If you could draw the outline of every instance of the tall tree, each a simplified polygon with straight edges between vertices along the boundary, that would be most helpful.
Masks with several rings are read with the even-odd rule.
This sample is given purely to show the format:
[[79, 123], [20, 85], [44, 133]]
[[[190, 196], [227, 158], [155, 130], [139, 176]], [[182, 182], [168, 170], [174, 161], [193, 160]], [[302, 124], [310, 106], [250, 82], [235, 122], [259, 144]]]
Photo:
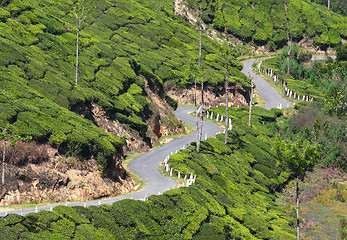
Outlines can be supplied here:
[[5, 185], [5, 163], [6, 147], [6, 139], [5, 141], [7, 129], [3, 127], [0, 129], [2, 130], [3, 138], [4, 138], [3, 141], [3, 149], [2, 164], [2, 185]]
[[249, 111], [249, 127], [251, 127], [251, 118], [252, 106], [253, 98], [254, 84], [252, 79], [251, 82], [251, 91], [250, 96]]
[[226, 81], [225, 85], [226, 97], [226, 109], [225, 128], [225, 144], [227, 143], [229, 123], [228, 124], [229, 118], [229, 100], [229, 94], [228, 96], [229, 90], [229, 72], [227, 56], [226, 57]]
[[[203, 119], [204, 110], [203, 95], [203, 90], [204, 92], [203, 85], [203, 76], [201, 79], [201, 106], [199, 107], [200, 111], [196, 111], [196, 126], [197, 144], [196, 149], [198, 153], [200, 150], [200, 145], [202, 133]], [[199, 53], [198, 64], [200, 75], [201, 73], [201, 66], [202, 46], [202, 13], [201, 4], [200, 2], [199, 9]], [[196, 92], [197, 84], [197, 78], [195, 78], [195, 106], [197, 110]], [[200, 120], [201, 122], [199, 127], [198, 112], [200, 112], [201, 118]]]
[[200, 109], [200, 123], [198, 135], [197, 148], [197, 152], [201, 151], [200, 150], [200, 145], [202, 137], [203, 122], [204, 110], [204, 81], [203, 76], [201, 82], [202, 87], [201, 92], [201, 105], [199, 109]]
[[[200, 71], [201, 65], [202, 47], [202, 15], [201, 4], [200, 2], [199, 9], [199, 48], [198, 65]], [[194, 102], [196, 108], [197, 106], [197, 88], [197, 78], [195, 78], [195, 83]]]
[[311, 171], [316, 164], [320, 156], [319, 149], [319, 145], [312, 145], [310, 142], [301, 140], [295, 143], [290, 142], [281, 140], [277, 135], [275, 145], [275, 151], [280, 161], [283, 165], [288, 167], [291, 171], [296, 180], [296, 220], [297, 236], [297, 240], [301, 239], [300, 238], [299, 215], [299, 180], [304, 180], [306, 175], [307, 171]]
[[284, 6], [286, 19], [287, 38], [289, 50], [287, 53], [287, 76], [289, 76], [290, 72], [289, 58], [290, 58], [292, 47], [292, 38], [291, 34], [292, 36], [290, 29], [289, 30], [288, 15], [287, 4], [288, 3], [284, 2]]
[[75, 85], [79, 84], [78, 83], [78, 74], [79, 56], [79, 33], [81, 26], [82, 21], [85, 19], [84, 13], [84, 9], [83, 7], [80, 14], [78, 14], [76, 9], [74, 9], [74, 13], [73, 11], [76, 21], [76, 61], [75, 78]]
[[[227, 48], [225, 52], [226, 71], [226, 80], [225, 84], [226, 100], [226, 107], [225, 130], [225, 141], [224, 139], [225, 145], [227, 142], [229, 126], [229, 70], [228, 57], [229, 53]], [[224, 22], [224, 32], [227, 39], [227, 44], [228, 42], [228, 37], [224, 15], [223, 14]]]

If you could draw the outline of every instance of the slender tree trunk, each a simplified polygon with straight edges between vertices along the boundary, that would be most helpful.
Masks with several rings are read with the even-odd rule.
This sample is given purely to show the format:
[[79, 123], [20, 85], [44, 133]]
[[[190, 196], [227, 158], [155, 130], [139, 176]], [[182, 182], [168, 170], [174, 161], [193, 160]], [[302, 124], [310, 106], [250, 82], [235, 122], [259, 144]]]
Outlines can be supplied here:
[[203, 111], [204, 107], [204, 83], [203, 78], [202, 76], [202, 81], [201, 98], [201, 102], [200, 123], [198, 138], [197, 145], [197, 152], [201, 151], [200, 150], [200, 145], [202, 137], [203, 121], [204, 109]]
[[76, 19], [76, 23], [77, 31], [76, 35], [77, 39], [76, 44], [76, 66], [75, 81], [75, 85], [79, 84], [78, 83], [78, 69], [79, 53], [79, 26], [78, 21], [79, 23], [78, 19]]
[[297, 232], [297, 240], [300, 240], [300, 235], [299, 218], [299, 177], [297, 177], [296, 182], [296, 216]]
[[290, 50], [287, 55], [287, 74], [285, 75], [289, 76], [290, 69], [289, 64], [289, 62]]
[[199, 144], [199, 125], [198, 116], [199, 112], [198, 109], [200, 109], [196, 107], [196, 132], [197, 144], [196, 149], [198, 153], [199, 151], [198, 152], [199, 146], [198, 146]]
[[228, 108], [229, 104], [228, 102], [229, 98], [228, 94], [229, 92], [228, 79], [229, 75], [228, 66], [228, 62], [226, 58], [226, 87], [225, 85], [226, 91], [226, 114], [225, 125], [226, 123], [225, 128], [225, 143], [226, 145], [228, 136], [228, 132], [229, 124], [228, 126], [229, 117], [229, 113]]
[[[199, 37], [199, 56], [198, 61], [199, 73], [201, 69], [201, 58], [202, 52], [201, 54], [202, 48], [202, 23], [201, 10], [201, 6], [200, 4], [199, 13]], [[200, 150], [200, 136], [202, 133], [202, 121], [199, 128], [198, 114], [197, 112], [196, 117], [196, 128], [197, 140], [197, 144], [196, 149], [198, 153]], [[201, 111], [201, 122], [203, 119], [203, 77], [202, 79], [202, 85], [201, 92], [202, 96]], [[196, 98], [196, 84], [197, 86], [196, 79], [195, 80], [195, 100]], [[197, 110], [197, 107], [196, 108]]]
[[197, 99], [196, 95], [197, 87], [197, 78], [195, 78], [195, 87], [194, 96], [195, 94], [194, 99], [195, 109], [196, 115], [195, 119], [196, 131], [197, 139], [198, 137], [199, 132], [198, 119], [198, 114]]
[[201, 58], [202, 52], [201, 54], [202, 46], [202, 21], [201, 4], [200, 6], [200, 12], [199, 16], [200, 14], [199, 25], [199, 36], [200, 34], [199, 41], [199, 57], [198, 64], [200, 70], [201, 67]]
[[252, 80], [251, 88], [251, 92], [250, 96], [251, 94], [250, 98], [249, 111], [249, 127], [251, 127], [251, 114], [252, 108], [253, 94], [253, 82]]
[[291, 75], [290, 74], [290, 67], [289, 63], [290, 57], [292, 46], [291, 40], [288, 39], [289, 49], [288, 53], [287, 54], [287, 76]]
[[287, 37], [288, 45], [289, 46], [289, 50], [287, 54], [287, 76], [289, 76], [290, 70], [289, 62], [289, 58], [291, 53], [291, 40], [289, 34], [288, 17], [287, 9], [287, 5], [285, 1], [284, 5], [286, 18]]
[[2, 164], [3, 162], [2, 167], [2, 185], [5, 185], [5, 162], [6, 146], [6, 142], [7, 141], [3, 140], [3, 159], [1, 160], [3, 160]]
[[[226, 83], [225, 87], [226, 95], [226, 109], [225, 130], [225, 144], [227, 143], [228, 133], [229, 124], [228, 126], [229, 117], [229, 110], [228, 112], [229, 104], [229, 89], [228, 80], [229, 76], [228, 65], [228, 52], [226, 52], [225, 61], [226, 59]], [[226, 28], [226, 24], [224, 21], [224, 29], [225, 35], [227, 38], [228, 41], [227, 29]]]
[[84, 9], [82, 9], [82, 12], [79, 16], [75, 10], [74, 9], [74, 13], [76, 20], [76, 53], [76, 64], [75, 81], [75, 85], [79, 84], [78, 83], [78, 70], [79, 64], [78, 66], [79, 58], [79, 34], [81, 23], [84, 19]]
[[195, 76], [195, 86], [194, 90], [195, 88], [194, 93], [194, 105], [196, 109], [197, 106], [196, 96], [197, 86], [197, 79]]
[[[201, 60], [202, 52], [201, 54], [202, 48], [202, 25], [201, 21], [202, 23], [201, 14], [201, 7], [200, 5], [199, 13], [200, 17], [199, 24], [199, 49], [198, 66], [200, 71], [201, 65]], [[195, 108], [197, 105], [196, 97], [197, 85], [197, 78], [195, 78], [195, 97], [194, 95]]]
[[328, 10], [330, 10], [330, 0], [328, 0]]

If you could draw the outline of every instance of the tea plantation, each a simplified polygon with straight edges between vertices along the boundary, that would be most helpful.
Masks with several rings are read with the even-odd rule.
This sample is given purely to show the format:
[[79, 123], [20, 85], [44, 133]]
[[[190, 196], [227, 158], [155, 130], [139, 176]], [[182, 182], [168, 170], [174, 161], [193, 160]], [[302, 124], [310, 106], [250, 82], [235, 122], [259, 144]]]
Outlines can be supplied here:
[[[0, 219], [0, 237], [10, 239], [186, 239], [295, 239], [295, 229], [291, 227], [293, 222], [286, 212], [275, 203], [277, 192], [286, 181], [289, 176], [288, 172], [279, 170], [277, 158], [272, 150], [273, 134], [263, 125], [273, 121], [281, 114], [278, 110], [267, 111], [260, 108], [254, 108], [253, 128], [246, 126], [247, 109], [230, 110], [234, 120], [234, 128], [229, 132], [228, 143], [224, 145], [224, 136], [218, 134], [216, 138], [210, 138], [201, 143], [201, 152], [197, 153], [193, 144], [186, 149], [171, 156], [169, 163], [174, 169], [188, 174], [192, 173], [197, 175], [196, 183], [191, 186], [170, 190], [161, 195], [150, 196], [147, 201], [125, 200], [119, 201], [111, 205], [103, 205], [99, 207], [69, 207], [61, 206], [57, 207], [51, 212], [44, 211], [29, 214], [24, 217], [16, 215], [9, 215]], [[214, 109], [215, 113], [222, 112], [222, 108]]]
[[[314, 44], [322, 47], [333, 46], [341, 42], [341, 38], [347, 39], [347, 23], [346, 16], [342, 16], [332, 11], [328, 11], [326, 7], [311, 2], [315, 1], [291, 0], [286, 1], [280, 0], [270, 0], [256, 1], [252, 0], [242, 1], [229, 1], [225, 0], [213, 1], [202, 0], [204, 1], [187, 0], [188, 6], [192, 9], [198, 9], [201, 1], [202, 14], [204, 22], [210, 24], [223, 33], [225, 29], [231, 34], [245, 41], [252, 42], [264, 45], [268, 44], [269, 47], [282, 47], [287, 44], [287, 33], [292, 37], [294, 41], [298, 41], [302, 39], [306, 36], [313, 40]], [[341, 4], [340, 8], [346, 4]]]
[[[121, 147], [125, 141], [107, 133], [98, 127], [83, 111], [90, 112], [93, 105], [98, 105], [106, 111], [108, 118], [128, 126], [137, 132], [140, 137], [146, 139], [148, 126], [146, 122], [151, 116], [150, 101], [145, 90], [147, 86], [162, 99], [174, 107], [178, 104], [163, 92], [164, 82], [187, 85], [192, 84], [197, 74], [196, 70], [198, 55], [199, 34], [192, 26], [172, 13], [172, 1], [107, 1], [84, 0], [79, 1], [63, 0], [59, 1], [43, 0], [0, 0], [0, 19], [0, 125], [11, 129], [13, 136], [20, 135], [41, 143], [49, 143], [58, 149], [61, 154], [73, 155], [83, 158], [97, 157], [99, 163], [105, 167], [115, 153], [121, 154]], [[203, 59], [209, 59], [203, 65], [209, 85], [216, 86], [224, 83], [224, 63], [218, 54], [219, 44], [203, 36]], [[243, 65], [232, 57], [232, 70], [235, 81], [234, 85], [238, 84], [242, 88], [249, 88], [248, 79], [239, 71]], [[75, 12], [78, 16], [83, 14], [79, 36], [79, 55], [78, 84], [75, 85], [76, 48], [77, 33]], [[85, 118], [78, 115], [82, 110]]]

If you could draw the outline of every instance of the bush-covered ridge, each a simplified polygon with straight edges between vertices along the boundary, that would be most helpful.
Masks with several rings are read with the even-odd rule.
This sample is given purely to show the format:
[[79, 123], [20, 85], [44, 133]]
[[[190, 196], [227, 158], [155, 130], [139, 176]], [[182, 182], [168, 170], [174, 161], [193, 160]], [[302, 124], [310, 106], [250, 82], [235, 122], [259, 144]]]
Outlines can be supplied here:
[[[223, 143], [224, 138], [221, 134], [202, 142], [200, 153], [195, 152], [194, 144], [179, 153], [172, 155], [169, 161], [173, 167], [187, 173], [193, 172], [197, 174], [196, 183], [191, 186], [170, 190], [161, 195], [152, 196], [146, 201], [125, 200], [116, 202], [112, 205], [103, 205], [99, 207], [75, 207], [71, 208], [63, 206], [57, 207], [51, 212], [42, 211], [24, 216], [10, 215], [0, 219], [0, 236], [20, 237], [19, 239], [55, 238], [60, 239], [68, 238], [95, 239], [248, 239], [295, 239], [294, 230], [290, 225], [292, 221], [284, 210], [275, 203], [276, 191], [286, 180], [288, 173], [280, 171], [277, 167], [277, 161], [272, 150], [272, 133], [266, 130], [262, 123], [274, 121], [280, 112], [276, 110], [269, 111], [259, 108], [255, 108], [255, 115], [252, 128], [241, 124], [246, 122], [243, 117], [247, 115], [247, 108], [242, 108], [235, 110], [231, 110], [231, 115], [235, 117], [233, 130], [229, 131], [228, 145]], [[221, 112], [222, 108], [214, 109], [215, 113]]]
[[[151, 115], [149, 108], [150, 103], [144, 90], [147, 82], [149, 87], [163, 99], [167, 100], [174, 107], [176, 103], [163, 93], [163, 82], [170, 81], [180, 84], [193, 84], [196, 72], [193, 66], [197, 64], [199, 35], [195, 29], [180, 18], [174, 16], [172, 12], [172, 1], [99, 1], [87, 0], [74, 2], [69, 0], [57, 1], [20, 0], [8, 1], [0, 1], [0, 51], [1, 55], [0, 64], [1, 91], [0, 98], [0, 117], [2, 126], [5, 121], [14, 126], [15, 134], [30, 136], [35, 140], [41, 142], [49, 142], [63, 153], [84, 156], [99, 156], [100, 162], [105, 162], [125, 142], [101, 130], [90, 121], [83, 118], [68, 110], [85, 109], [90, 110], [92, 104], [96, 104], [106, 110], [108, 117], [128, 126], [137, 131], [142, 138], [146, 138], [147, 125], [146, 121]], [[218, 56], [219, 45], [207, 37], [203, 37], [203, 64], [203, 68], [206, 72], [206, 77], [211, 85], [221, 85], [224, 81], [224, 63]], [[84, 18], [80, 30], [79, 74], [78, 85], [74, 86], [75, 74], [76, 32], [74, 7], [79, 15], [84, 7]], [[233, 64], [233, 74], [237, 79], [236, 83], [246, 88], [250, 85], [246, 78], [239, 70], [242, 65], [234, 59]]]
[[[327, 10], [319, 8], [309, 1], [297, 0], [290, 0], [286, 1], [280, 0], [252, 1], [254, 0], [242, 1], [232, 1], [221, 0], [217, 1], [201, 1], [204, 22], [210, 24], [215, 28], [223, 32], [225, 28], [230, 33], [237, 37], [246, 41], [251, 41], [262, 45], [267, 44], [271, 47], [280, 47], [286, 45], [287, 41], [287, 32], [291, 32], [293, 39], [299, 41], [305, 36], [313, 39], [315, 45], [324, 47], [333, 46], [341, 42], [341, 38], [347, 39], [347, 22], [346, 17]], [[187, 0], [188, 6], [192, 9], [196, 9], [199, 5], [196, 0]], [[287, 14], [285, 9], [287, 7]]]

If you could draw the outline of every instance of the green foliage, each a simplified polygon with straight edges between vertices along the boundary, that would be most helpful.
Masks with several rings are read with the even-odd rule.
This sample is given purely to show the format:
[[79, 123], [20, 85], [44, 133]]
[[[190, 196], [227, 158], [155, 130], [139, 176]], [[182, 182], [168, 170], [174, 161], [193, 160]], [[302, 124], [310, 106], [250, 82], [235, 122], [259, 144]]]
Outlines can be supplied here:
[[295, 115], [289, 118], [288, 117], [279, 119], [274, 126], [276, 131], [279, 131], [283, 137], [292, 140], [297, 140], [297, 139], [310, 141], [312, 144], [317, 143], [321, 146], [321, 155], [320, 164], [327, 166], [333, 166], [339, 168], [345, 172], [347, 169], [345, 158], [346, 158], [345, 149], [345, 132], [346, 132], [344, 120], [335, 115], [332, 116], [325, 111], [324, 103], [317, 103], [304, 108], [299, 108], [299, 112]]
[[[347, 66], [346, 61], [334, 61], [332, 64], [327, 61], [325, 64], [319, 63], [313, 63], [311, 68], [304, 70], [304, 78], [300, 81], [285, 78], [282, 72], [282, 77], [288, 81], [288, 86], [291, 90], [296, 91], [300, 94], [311, 94], [319, 97], [314, 104], [307, 106], [295, 105], [300, 110], [297, 114], [289, 118], [285, 116], [273, 124], [275, 131], [279, 131], [284, 137], [293, 141], [302, 140], [308, 140], [313, 143], [317, 143], [322, 147], [320, 163], [326, 166], [333, 166], [341, 168], [345, 172], [347, 168], [345, 161], [345, 149], [344, 138], [345, 134], [344, 119], [346, 100], [346, 84], [344, 80], [346, 78]], [[281, 76], [281, 71], [280, 69], [281, 61], [278, 57], [263, 61], [265, 67], [273, 69], [277, 75]], [[300, 54], [300, 50], [295, 57], [297, 69], [305, 69], [299, 64]]]
[[312, 97], [315, 99], [323, 99], [325, 93], [326, 95], [328, 82], [323, 82], [319, 80], [319, 74], [325, 66], [322, 66], [322, 62], [316, 61], [310, 63], [312, 63], [310, 68], [304, 67], [303, 63], [309, 62], [311, 58], [311, 55], [304, 52], [304, 50], [293, 46], [291, 53], [289, 64], [290, 66], [290, 74], [289, 78], [286, 74], [287, 68], [287, 53], [289, 49], [287, 48], [284, 49], [279, 57], [264, 60], [261, 66], [272, 70], [280, 79], [285, 81], [289, 89], [301, 96], [303, 95]]
[[178, 102], [169, 96], [167, 95], [165, 95], [165, 99], [170, 106], [175, 110], [176, 110], [178, 106]]
[[[13, 0], [0, 2], [4, 7], [0, 9], [0, 73], [1, 82], [0, 105], [0, 121], [7, 122], [16, 128], [16, 134], [23, 137], [30, 137], [35, 141], [52, 144], [61, 154], [74, 155], [84, 159], [96, 158], [101, 169], [105, 169], [111, 164], [114, 155], [122, 152], [121, 147], [124, 141], [101, 130], [94, 122], [79, 115], [87, 116], [80, 109], [92, 110], [95, 105], [103, 108], [108, 116], [121, 123], [126, 124], [146, 139], [148, 127], [146, 123], [150, 118], [149, 109], [150, 102], [144, 90], [147, 86], [175, 109], [178, 103], [165, 95], [163, 85], [166, 80], [191, 85], [194, 73], [193, 68], [187, 68], [187, 63], [197, 66], [199, 34], [192, 26], [171, 14], [172, 2], [146, 2], [142, 1], [118, 2], [84, 0], [75, 2], [67, 0], [57, 2], [32, 0], [28, 1]], [[203, 42], [203, 56], [209, 63], [204, 66], [206, 74], [214, 77], [206, 78], [212, 85], [224, 85], [224, 74], [223, 63], [214, 56], [220, 46], [204, 35]], [[79, 32], [80, 49], [79, 54], [79, 84], [74, 86], [76, 43], [76, 20], [73, 12], [74, 8], [78, 11], [85, 7], [85, 17]], [[234, 81], [242, 87], [248, 84], [239, 70], [242, 66], [232, 55]]]
[[338, 46], [336, 49], [336, 56], [338, 61], [347, 61], [347, 44], [345, 44]]
[[319, 146], [317, 145], [312, 145], [307, 141], [298, 141], [297, 143], [285, 142], [277, 136], [275, 145], [274, 147], [278, 157], [282, 162], [284, 164], [294, 173], [295, 177], [304, 178], [306, 171], [311, 171], [317, 162], [320, 157]]
[[83, 216], [78, 214], [75, 210], [69, 207], [63, 206], [59, 206], [55, 207], [53, 212], [58, 214], [60, 216], [69, 220], [75, 224], [78, 225], [82, 224], [86, 224], [90, 223], [88, 219], [87, 219]]
[[[275, 201], [276, 190], [280, 188], [290, 174], [282, 168], [272, 147], [275, 143], [272, 132], [265, 130], [264, 124], [275, 121], [281, 113], [278, 109], [269, 111], [262, 108], [254, 108], [254, 121], [252, 129], [243, 123], [249, 123], [245, 117], [248, 113], [247, 108], [230, 109], [230, 114], [234, 120], [234, 129], [229, 131], [228, 143], [224, 145], [224, 139], [222, 135], [203, 141], [201, 145], [201, 150], [198, 154], [192, 146], [175, 154], [171, 155], [169, 162], [175, 171], [179, 171], [183, 174], [197, 174], [196, 182], [189, 187], [183, 187], [170, 190], [160, 195], [153, 195], [146, 201], [133, 200], [129, 199], [115, 202], [111, 205], [92, 206], [88, 208], [58, 206], [51, 212], [35, 213], [13, 219], [10, 225], [6, 225], [5, 219], [11, 217], [0, 218], [0, 228], [11, 237], [18, 229], [22, 229], [21, 235], [27, 239], [63, 239], [67, 238], [80, 239], [243, 239], [295, 239], [294, 230], [290, 225], [291, 220], [287, 216], [286, 211], [278, 206]], [[211, 109], [216, 113], [223, 114], [223, 107]], [[311, 156], [308, 151], [306, 156]]]
[[[191, 9], [195, 10], [202, 4], [203, 19], [206, 24], [211, 24], [219, 31], [224, 32], [225, 27], [228, 32], [245, 41], [251, 41], [257, 44], [281, 47], [287, 43], [287, 33], [291, 34], [294, 40], [300, 40], [305, 36], [313, 37], [316, 44], [323, 47], [334, 46], [341, 42], [341, 38], [345, 38], [346, 34], [346, 16], [345, 14], [346, 4], [340, 0], [336, 2], [332, 1], [334, 11], [339, 11], [343, 16], [327, 11], [327, 9], [308, 1], [296, 0], [292, 0], [284, 2], [271, 0], [263, 1], [240, 1], [232, 2], [224, 0], [218, 1], [209, 1], [205, 0], [201, 1], [191, 0], [186, 2]], [[320, 3], [327, 0], [315, 0]], [[285, 2], [287, 7], [287, 14], [285, 10]]]

